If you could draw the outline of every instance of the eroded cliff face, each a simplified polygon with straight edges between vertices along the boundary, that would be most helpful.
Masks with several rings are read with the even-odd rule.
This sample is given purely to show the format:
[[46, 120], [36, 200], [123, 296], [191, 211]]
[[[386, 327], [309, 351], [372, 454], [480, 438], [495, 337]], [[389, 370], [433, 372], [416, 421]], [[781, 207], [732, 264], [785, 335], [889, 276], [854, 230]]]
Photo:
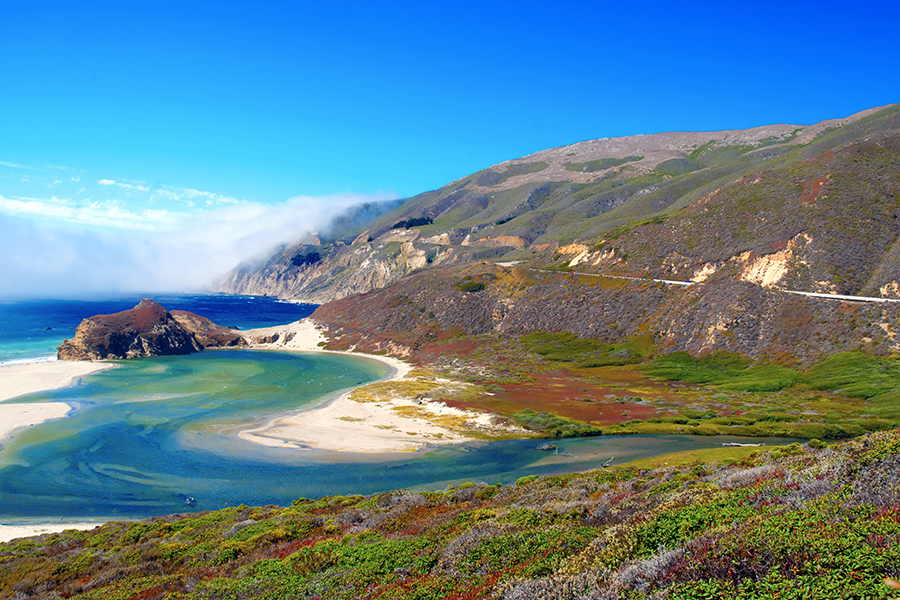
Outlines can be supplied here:
[[[312, 318], [327, 331], [333, 348], [351, 347], [412, 357], [428, 353], [431, 346], [456, 336], [495, 333], [517, 335], [540, 331], [565, 331], [610, 343], [648, 335], [662, 352], [686, 351], [696, 355], [722, 350], [784, 362], [810, 363], [832, 353], [856, 349], [883, 355], [900, 351], [896, 333], [900, 332], [900, 304], [861, 303], [793, 295], [727, 276], [689, 287], [510, 267], [470, 264], [452, 268], [418, 273], [387, 288], [325, 304], [317, 309]], [[484, 286], [465, 286], [470, 282], [483, 282]]]
[[[422, 240], [419, 229], [401, 229], [389, 231], [370, 241], [365, 232], [349, 245], [338, 244], [326, 254], [313, 250], [318, 245], [298, 244], [286, 247], [261, 264], [247, 263], [233, 270], [219, 286], [220, 291], [227, 293], [274, 296], [287, 300], [320, 304], [348, 296], [386, 287], [412, 272], [427, 267], [453, 263], [461, 258], [441, 241]], [[311, 262], [310, 255], [315, 255], [316, 259]]]
[[65, 340], [58, 348], [58, 359], [71, 361], [121, 359], [166, 355], [179, 355], [197, 352], [209, 347], [246, 345], [244, 339], [237, 333], [213, 323], [208, 319], [186, 311], [169, 311], [150, 299], [145, 299], [132, 309], [108, 315], [98, 315], [85, 319], [77, 328], [74, 338]]

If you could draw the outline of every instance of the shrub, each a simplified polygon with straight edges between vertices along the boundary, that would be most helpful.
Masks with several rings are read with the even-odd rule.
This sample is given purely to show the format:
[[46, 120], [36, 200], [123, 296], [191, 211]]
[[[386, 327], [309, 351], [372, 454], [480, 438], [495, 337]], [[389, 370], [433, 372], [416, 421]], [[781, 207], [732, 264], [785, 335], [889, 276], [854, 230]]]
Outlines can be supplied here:
[[515, 482], [517, 486], [525, 485], [534, 481], [538, 479], [539, 475], [528, 475], [530, 476], [525, 476], [518, 478]]
[[471, 281], [459, 284], [456, 286], [458, 290], [465, 292], [474, 293], [479, 292], [485, 289], [485, 283], [480, 281]]
[[391, 225], [391, 229], [397, 229], [402, 228], [406, 229], [410, 228], [423, 226], [432, 224], [433, 220], [428, 217], [417, 217], [399, 221]]

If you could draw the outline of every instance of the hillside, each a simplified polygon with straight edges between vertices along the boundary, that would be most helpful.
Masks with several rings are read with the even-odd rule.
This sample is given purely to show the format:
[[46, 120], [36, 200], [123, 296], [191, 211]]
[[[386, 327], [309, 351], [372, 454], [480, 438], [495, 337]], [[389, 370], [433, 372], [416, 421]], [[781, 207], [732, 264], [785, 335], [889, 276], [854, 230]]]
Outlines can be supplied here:
[[[587, 141], [507, 161], [408, 200], [383, 215], [354, 221], [358, 229], [340, 228], [341, 236], [311, 237], [280, 249], [266, 260], [243, 263], [223, 280], [221, 292], [262, 294], [319, 303], [386, 286], [415, 271], [474, 261], [552, 263], [566, 257], [593, 268], [702, 278], [735, 257], [747, 260], [783, 252], [771, 258], [781, 265], [788, 254], [812, 267], [802, 274], [797, 268], [786, 281], [822, 290], [840, 289], [874, 293], [893, 281], [894, 199], [898, 193], [896, 177], [897, 105], [807, 126], [775, 125], [740, 131], [666, 133]], [[683, 217], [653, 232], [644, 229], [625, 250], [615, 241], [638, 221]], [[848, 282], [841, 270], [855, 267], [860, 255], [865, 255], [870, 282], [855, 274]], [[772, 269], [762, 263], [748, 266], [758, 282], [773, 283]], [[852, 252], [843, 263], [833, 260], [847, 250]]]
[[394, 491], [374, 495], [299, 499], [288, 507], [235, 507], [213, 512], [152, 518], [141, 522], [114, 522], [87, 532], [67, 532], [0, 544], [0, 596], [7, 598], [67, 598], [115, 600], [129, 598], [222, 598], [437, 599], [714, 598], [893, 598], [885, 578], [900, 579], [900, 496], [895, 482], [900, 476], [900, 431], [874, 434], [832, 446], [816, 441], [773, 449], [721, 448], [648, 460], [625, 466], [564, 475], [523, 477], [514, 486], [471, 482], [437, 491]]

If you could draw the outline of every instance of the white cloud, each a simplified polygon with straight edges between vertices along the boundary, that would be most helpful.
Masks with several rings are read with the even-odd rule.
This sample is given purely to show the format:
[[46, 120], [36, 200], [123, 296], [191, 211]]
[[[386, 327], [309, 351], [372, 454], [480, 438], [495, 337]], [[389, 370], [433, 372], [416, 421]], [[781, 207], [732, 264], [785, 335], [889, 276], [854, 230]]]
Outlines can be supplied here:
[[7, 250], [0, 262], [0, 278], [9, 294], [31, 295], [72, 295], [121, 291], [181, 291], [203, 289], [242, 260], [270, 250], [278, 244], [295, 240], [309, 231], [322, 228], [335, 216], [351, 206], [362, 202], [393, 199], [394, 194], [364, 195], [346, 193], [321, 197], [297, 196], [275, 205], [243, 201], [198, 190], [169, 190], [186, 203], [191, 198], [209, 200], [213, 203], [194, 211], [132, 210], [117, 200], [105, 201], [0, 197], [0, 238], [6, 241]]
[[5, 166], [11, 168], [30, 170], [36, 170], [40, 171], [42, 169], [37, 169], [37, 168], [26, 165], [4, 161], [0, 161], [0, 166]]
[[59, 165], [46, 164], [46, 168], [59, 171], [81, 173], [85, 172], [80, 169]]
[[174, 215], [166, 211], [149, 209], [137, 212], [131, 211], [114, 201], [99, 202], [87, 201], [75, 202], [54, 197], [47, 199], [25, 198], [8, 199], [0, 195], [0, 212], [10, 215], [45, 220], [54, 220], [68, 223], [124, 229], [134, 229], [153, 230], [171, 226], [175, 220]]
[[203, 200], [205, 205], [210, 206], [222, 204], [238, 204], [240, 201], [236, 198], [212, 192], [208, 192], [189, 188], [177, 188], [166, 186], [160, 186], [153, 189], [151, 196], [151, 200], [166, 200], [184, 203], [192, 207], [196, 205], [195, 200]]
[[150, 188], [145, 185], [141, 185], [145, 182], [136, 182], [130, 183], [108, 179], [98, 179], [98, 184], [106, 187], [113, 186], [129, 190], [133, 190], [143, 192], [149, 192]]

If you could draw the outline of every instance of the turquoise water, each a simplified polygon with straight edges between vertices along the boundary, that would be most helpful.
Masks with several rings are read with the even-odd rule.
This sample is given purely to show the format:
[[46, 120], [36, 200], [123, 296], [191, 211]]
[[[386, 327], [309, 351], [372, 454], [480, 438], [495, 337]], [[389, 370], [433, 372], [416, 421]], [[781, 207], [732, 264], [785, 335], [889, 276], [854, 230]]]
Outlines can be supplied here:
[[75, 387], [23, 397], [19, 402], [64, 401], [75, 408], [70, 416], [26, 429], [4, 443], [0, 453], [0, 515], [144, 515], [184, 510], [186, 497], [197, 497], [197, 510], [231, 504], [280, 502], [295, 494], [295, 465], [304, 462], [304, 453], [279, 454], [235, 438], [239, 425], [317, 404], [331, 394], [385, 377], [390, 368], [369, 359], [330, 354], [247, 351], [202, 352], [184, 357], [163, 357], [119, 362], [119, 367], [90, 376]]
[[[79, 386], [23, 397], [13, 402], [66, 402], [75, 408], [68, 417], [24, 429], [0, 445], [0, 523], [25, 523], [34, 521], [133, 518], [180, 512], [216, 509], [232, 505], [288, 504], [297, 498], [356, 493], [366, 494], [395, 489], [439, 489], [466, 481], [510, 484], [523, 475], [546, 474], [592, 469], [614, 457], [614, 464], [675, 451], [713, 447], [727, 441], [787, 443], [795, 440], [688, 436], [632, 436], [561, 440], [559, 456], [539, 451], [535, 439], [437, 447], [418, 453], [356, 454], [264, 447], [238, 439], [238, 431], [266, 422], [273, 416], [313, 407], [345, 389], [385, 377], [388, 369], [384, 364], [360, 357], [330, 354], [229, 350], [119, 362], [120, 367], [85, 377]], [[41, 343], [54, 348], [85, 315], [121, 310], [108, 303], [85, 305], [47, 300], [26, 305], [0, 304], [0, 350], [12, 347], [36, 332], [45, 337]], [[290, 322], [308, 314], [315, 307], [290, 305], [262, 298], [189, 296], [169, 298], [163, 305], [208, 315], [220, 323], [246, 328]], [[137, 303], [131, 298], [117, 301], [127, 309]]]

